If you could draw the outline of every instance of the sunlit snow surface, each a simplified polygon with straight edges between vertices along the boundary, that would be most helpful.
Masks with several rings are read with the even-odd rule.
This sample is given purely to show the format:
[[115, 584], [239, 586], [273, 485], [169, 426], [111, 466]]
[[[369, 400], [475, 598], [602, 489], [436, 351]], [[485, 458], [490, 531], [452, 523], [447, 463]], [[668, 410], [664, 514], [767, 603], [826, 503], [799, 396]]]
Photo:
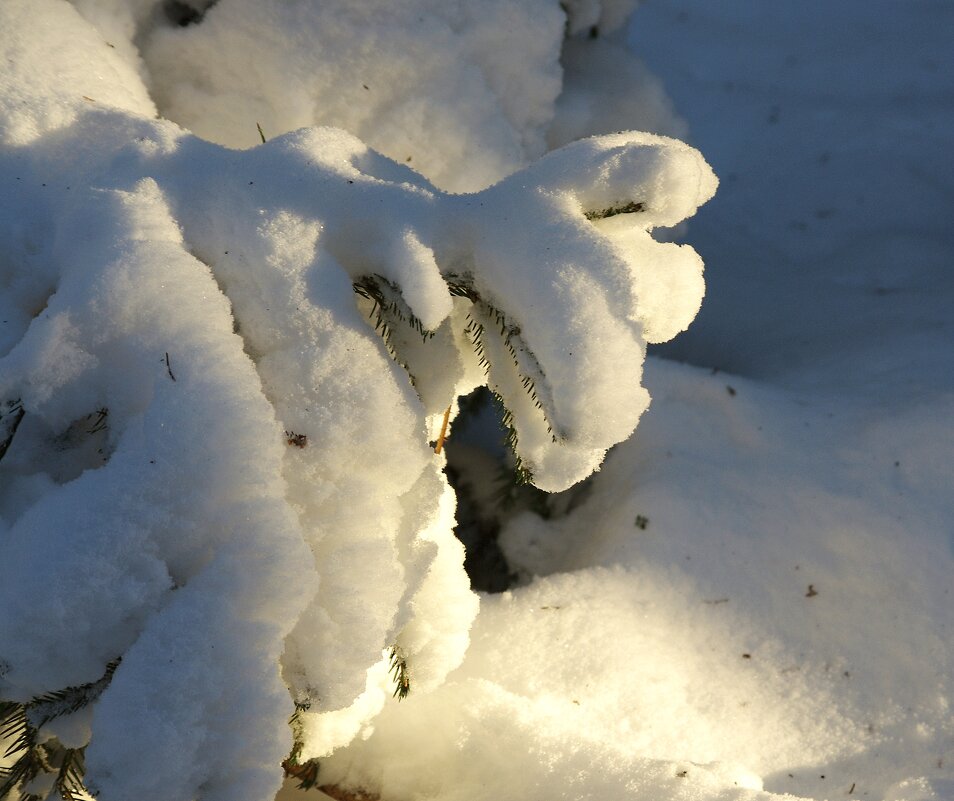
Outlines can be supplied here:
[[[171, 46], [194, 33], [172, 27], [158, 4], [44, 1], [0, 4], [0, 181], [3, 308], [0, 371], [4, 440], [0, 502], [0, 698], [18, 701], [98, 680], [117, 659], [122, 660], [95, 706], [40, 733], [86, 749], [87, 785], [105, 801], [260, 800], [276, 793], [293, 732], [287, 720], [298, 703], [301, 759], [320, 757], [352, 740], [388, 699], [374, 684], [391, 646], [409, 666], [415, 694], [426, 697], [462, 662], [479, 604], [463, 570], [463, 548], [453, 535], [454, 498], [429, 441], [455, 398], [486, 382], [507, 404], [522, 465], [541, 489], [565, 490], [597, 469], [609, 447], [631, 435], [650, 398], [640, 382], [647, 342], [662, 342], [688, 326], [703, 299], [702, 261], [691, 247], [654, 240], [652, 229], [675, 226], [711, 197], [718, 181], [698, 151], [678, 141], [648, 133], [615, 133], [574, 142], [544, 155], [529, 147], [502, 166], [465, 141], [462, 152], [484, 170], [479, 192], [452, 195], [338, 127], [308, 127], [277, 135], [247, 151], [206, 140], [155, 113], [189, 118], [158, 86], [188, 61], [177, 50], [139, 62], [135, 45], [148, 55], [151, 32]], [[424, 4], [399, 8], [397, 23], [384, 6], [272, 4], [271, 12], [236, 0], [217, 4], [194, 30], [223, 34], [238, 50], [211, 41], [187, 47], [211, 96], [224, 99], [287, 91], [264, 66], [270, 57], [283, 75], [307, 64], [301, 32], [357, 20], [391, 44], [412, 10], [438, 20]], [[422, 72], [420, 97], [432, 112], [442, 107], [444, 79], [517, 68], [528, 51], [506, 43], [511, 60], [491, 57], [514, 27], [509, 7], [489, 1], [478, 8], [497, 32], [449, 71]], [[510, 95], [494, 100], [474, 132], [466, 103], [444, 111], [478, 138], [527, 104]], [[528, 81], [548, 123], [557, 112], [543, 85], [562, 76], [555, 55], [539, 65], [547, 81]], [[356, 64], [414, 68], [400, 41]], [[315, 76], [348, 66], [349, 48], [319, 54]], [[373, 298], [393, 331], [389, 339], [375, 331]], [[202, 107], [221, 132], [228, 121], [211, 101]], [[563, 26], [556, 25], [547, 52], [559, 52]], [[415, 47], [441, 42], [417, 31]], [[362, 29], [341, 33], [357, 49]], [[254, 131], [257, 108], [240, 117]]]
[[[284, 3], [221, 0], [202, 23], [177, 30], [157, 23], [152, 0], [75, 0], [91, 27], [62, 2], [4, 2], [2, 213], [0, 382], [31, 408], [5, 461], [0, 503], [3, 690], [25, 694], [97, 677], [118, 648], [128, 655], [92, 719], [91, 776], [108, 799], [268, 799], [290, 743], [288, 691], [325, 702], [303, 724], [314, 754], [357, 737], [321, 764], [321, 780], [397, 800], [691, 799], [850, 798], [878, 801], [950, 801], [954, 796], [953, 678], [954, 422], [952, 71], [948, 42], [954, 14], [944, 2], [765, 3], [652, 0], [634, 13], [628, 40], [658, 77], [604, 36], [635, 3], [568, 2], [573, 39], [558, 62], [564, 21], [557, 1]], [[708, 298], [693, 328], [647, 362], [642, 381], [654, 399], [633, 440], [614, 450], [570, 516], [546, 523], [528, 513], [510, 522], [502, 544], [528, 585], [482, 600], [460, 668], [474, 607], [449, 530], [453, 504], [428, 448], [449, 391], [481, 380], [459, 338], [444, 342], [446, 361], [414, 390], [355, 311], [351, 279], [390, 269], [422, 321], [455, 325], [439, 271], [473, 262], [493, 300], [540, 324], [525, 333], [566, 391], [560, 416], [587, 447], [561, 463], [527, 407], [524, 445], [554, 489], [582, 476], [640, 417], [642, 340], [664, 340], [686, 325], [699, 306], [699, 261], [611, 218], [594, 228], [579, 212], [616, 203], [614, 174], [628, 184], [648, 155], [613, 160], [660, 141], [623, 136], [561, 152], [480, 195], [449, 197], [396, 162], [409, 163], [445, 190], [479, 190], [570, 139], [632, 127], [685, 137], [660, 85], [688, 120], [690, 136], [724, 179], [719, 197], [691, 222], [689, 238], [707, 261]], [[397, 636], [416, 661], [414, 692], [394, 702], [379, 649]], [[707, 192], [657, 181], [653, 189], [673, 201], [666, 225], [688, 214]], [[151, 118], [157, 112], [219, 144], [253, 147], [262, 123], [269, 145], [234, 154]], [[395, 161], [382, 160], [345, 133], [280, 134], [311, 124], [345, 126]], [[662, 161], [707, 176], [693, 152], [668, 142]], [[54, 733], [80, 745], [91, 730], [86, 717]], [[563, 285], [537, 279], [582, 255], [586, 270], [562, 269]], [[587, 300], [576, 328], [560, 315]], [[577, 366], [561, 365], [560, 347], [579, 353]], [[522, 283], [510, 262], [537, 265]], [[108, 428], [97, 430], [95, 411], [109, 405]], [[539, 241], [558, 241], [558, 256], [540, 254]], [[286, 431], [309, 436], [306, 449], [290, 444]], [[527, 312], [542, 291], [546, 315]]]
[[[503, 542], [512, 562], [539, 579], [502, 597], [484, 597], [469, 657], [438, 694], [387, 710], [371, 737], [330, 760], [325, 774], [392, 789], [396, 798], [677, 799], [772, 798], [954, 800], [954, 307], [954, 71], [949, 51], [954, 9], [944, 2], [765, 3], [652, 0], [633, 14], [629, 37], [688, 121], [691, 141], [705, 153], [722, 179], [718, 197], [688, 224], [692, 242], [706, 259], [708, 291], [701, 314], [686, 333], [656, 353], [698, 365], [684, 366], [650, 355], [644, 380], [654, 399], [634, 438], [611, 453], [581, 506], [557, 524], [527, 514], [510, 525]], [[445, 777], [423, 791], [414, 779], [440, 770]]]

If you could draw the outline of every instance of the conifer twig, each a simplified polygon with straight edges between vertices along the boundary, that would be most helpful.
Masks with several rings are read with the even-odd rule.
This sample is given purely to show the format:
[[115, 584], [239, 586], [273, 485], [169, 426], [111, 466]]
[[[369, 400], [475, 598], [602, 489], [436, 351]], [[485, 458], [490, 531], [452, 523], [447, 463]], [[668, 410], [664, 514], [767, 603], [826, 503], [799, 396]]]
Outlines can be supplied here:
[[443, 417], [442, 425], [440, 431], [435, 447], [435, 453], [440, 455], [446, 435], [451, 408], [450, 404], [445, 411]]
[[0, 460], [4, 457], [23, 418], [24, 414], [24, 410], [20, 400], [15, 400], [6, 402], [6, 410], [0, 410]]
[[301, 719], [301, 713], [310, 709], [310, 703], [296, 703], [296, 708], [289, 721], [293, 732], [294, 742], [290, 755], [281, 764], [286, 776], [294, 777], [299, 781], [298, 789], [308, 790], [316, 786], [320, 766], [318, 760], [312, 759], [301, 762], [299, 759], [304, 746], [304, 737]]
[[402, 650], [397, 646], [393, 646], [390, 650], [390, 662], [389, 673], [395, 683], [395, 689], [392, 695], [400, 701], [407, 697], [410, 691], [410, 674], [408, 669], [407, 662]]
[[26, 703], [0, 702], [0, 740], [11, 741], [3, 757], [16, 757], [12, 765], [0, 768], [0, 799], [5, 799], [15, 788], [22, 788], [41, 774], [53, 774], [49, 792], [42, 796], [20, 790], [20, 801], [42, 801], [56, 792], [63, 801], [73, 801], [83, 796], [84, 750], [64, 747], [54, 738], [40, 741], [40, 733], [44, 726], [54, 719], [71, 714], [95, 701], [108, 685], [119, 663], [116, 659], [108, 664], [104, 676], [96, 682], [67, 688], [35, 697]]

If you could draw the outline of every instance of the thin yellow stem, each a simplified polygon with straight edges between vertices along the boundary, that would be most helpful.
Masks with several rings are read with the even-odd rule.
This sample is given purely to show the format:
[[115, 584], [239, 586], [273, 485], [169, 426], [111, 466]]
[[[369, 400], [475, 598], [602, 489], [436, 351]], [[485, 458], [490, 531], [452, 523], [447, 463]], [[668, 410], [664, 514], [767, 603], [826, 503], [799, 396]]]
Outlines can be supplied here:
[[439, 454], [441, 453], [447, 430], [451, 408], [451, 406], [448, 406], [444, 414], [440, 433], [435, 446], [435, 453]]

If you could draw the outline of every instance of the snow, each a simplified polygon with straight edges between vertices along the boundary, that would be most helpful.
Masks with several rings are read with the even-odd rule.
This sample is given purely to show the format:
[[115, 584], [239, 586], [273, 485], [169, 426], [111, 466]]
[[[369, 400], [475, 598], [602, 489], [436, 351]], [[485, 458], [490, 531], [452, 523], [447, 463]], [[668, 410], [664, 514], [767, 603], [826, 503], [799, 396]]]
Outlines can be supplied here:
[[160, 26], [140, 33], [142, 57], [151, 78], [151, 89], [163, 114], [206, 139], [234, 147], [249, 147], [258, 142], [257, 120], [269, 138], [306, 126], [330, 124], [347, 129], [380, 152], [400, 162], [407, 160], [442, 186], [457, 191], [480, 189], [545, 152], [544, 134], [560, 84], [558, 60], [564, 17], [553, 0], [533, 0], [516, 4], [503, 0], [433, 0], [426, 2], [315, 3], [280, 0], [233, 0], [210, 7], [201, 24], [182, 28]]
[[[113, 19], [110, 4], [78, 6], [47, 0], [36, 11], [49, 25], [31, 25], [32, 4], [5, 4], [0, 45], [18, 67], [2, 80], [0, 181], [11, 190], [3, 214], [5, 305], [0, 384], [7, 450], [0, 493], [0, 644], [3, 698], [20, 701], [97, 681], [121, 658], [90, 719], [56, 726], [72, 744], [89, 735], [87, 783], [103, 799], [263, 799], [278, 790], [281, 760], [293, 747], [288, 719], [296, 705], [299, 758], [323, 756], [360, 733], [387, 699], [378, 687], [389, 647], [405, 661], [421, 696], [437, 688], [464, 657], [478, 602], [463, 571], [463, 546], [453, 537], [454, 496], [427, 441], [455, 397], [486, 381], [511, 409], [517, 451], [538, 486], [562, 490], [589, 475], [611, 446], [631, 434], [649, 399], [639, 382], [646, 343], [686, 327], [700, 306], [702, 262], [690, 247], [654, 241], [651, 230], [680, 222], [714, 194], [716, 178], [697, 150], [653, 134], [623, 133], [574, 142], [524, 167], [534, 148], [477, 162], [483, 184], [510, 173], [495, 185], [470, 194], [450, 194], [340, 128], [304, 128], [246, 150], [227, 149], [154, 114], [144, 78], [168, 116], [180, 116], [161, 88], [187, 61], [173, 46], [196, 31], [239, 37], [243, 58], [301, 67], [295, 47], [277, 48], [264, 29], [273, 21], [278, 33], [335, 27], [311, 6], [284, 6], [263, 18], [239, 2], [218, 4], [201, 24], [180, 33], [159, 22], [162, 10], [142, 4]], [[240, 72], [218, 40], [198, 45], [229, 75]], [[494, 64], [487, 81], [506, 67], [485, 41], [465, 66]], [[529, 111], [516, 90], [494, 113]], [[377, 36], [402, 27], [386, 13], [369, 30]], [[224, 131], [230, 119], [208, 102], [205, 116]], [[533, 84], [529, 90], [551, 118], [554, 101]], [[346, 55], [332, 49], [323, 54], [343, 70]], [[381, 337], [374, 315], [401, 334]], [[560, 72], [554, 59], [544, 69], [551, 84]], [[151, 770], [128, 769], [148, 753]], [[361, 30], [376, 13], [359, 7]], [[262, 88], [242, 82], [249, 98]], [[485, 4], [491, 20], [502, 6]]]
[[[118, 655], [123, 661], [93, 707], [55, 719], [40, 734], [86, 750], [89, 785], [104, 799], [271, 799], [279, 788], [296, 702], [302, 759], [320, 758], [319, 782], [394, 800], [598, 799], [951, 801], [954, 797], [951, 454], [954, 450], [951, 111], [947, 4], [893, 0], [792, 5], [686, 0], [623, 0], [432, 2], [191, 2], [193, 24], [175, 26], [158, 0], [10, 0], [0, 13], [0, 443], [13, 436], [0, 464], [0, 698], [19, 700], [99, 679]], [[486, 382], [511, 410], [518, 454], [538, 487], [566, 491], [545, 503], [548, 519], [526, 508], [500, 512], [500, 544], [520, 583], [498, 596], [471, 593], [452, 530], [456, 500], [431, 445], [455, 396]], [[411, 694], [399, 703], [387, 668], [390, 647], [409, 664]], [[496, 446], [477, 441], [474, 476]], [[390, 339], [373, 330], [380, 304]]]
[[689, 222], [689, 238], [706, 260], [707, 296], [699, 316], [683, 335], [648, 358], [644, 381], [654, 399], [633, 438], [615, 449], [589, 486], [548, 504], [556, 519], [525, 512], [508, 520], [501, 539], [506, 554], [528, 583], [501, 596], [484, 596], [467, 659], [436, 694], [386, 709], [369, 736], [322, 763], [328, 781], [372, 788], [387, 798], [838, 798], [948, 801], [954, 797], [952, 515], [950, 457], [954, 450], [951, 237], [950, 106], [949, 7], [931, 3], [732, 4], [655, 0], [633, 15], [630, 45], [647, 60], [687, 120], [693, 140], [722, 177], [718, 196]]

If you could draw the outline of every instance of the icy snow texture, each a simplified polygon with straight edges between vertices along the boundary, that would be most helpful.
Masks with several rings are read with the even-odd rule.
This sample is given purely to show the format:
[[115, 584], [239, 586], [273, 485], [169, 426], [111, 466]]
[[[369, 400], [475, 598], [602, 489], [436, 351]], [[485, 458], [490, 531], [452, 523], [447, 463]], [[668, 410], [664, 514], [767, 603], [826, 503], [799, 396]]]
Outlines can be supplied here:
[[[87, 758], [90, 784], [107, 799], [264, 799], [277, 788], [280, 760], [289, 751], [291, 697], [305, 706], [306, 756], [322, 754], [352, 738], [381, 707], [382, 650], [395, 643], [408, 662], [417, 694], [435, 689], [463, 657], [477, 604], [462, 569], [462, 549], [452, 534], [454, 500], [426, 440], [455, 396], [486, 380], [512, 409], [520, 454], [540, 487], [563, 489], [595, 470], [608, 447], [631, 433], [649, 398], [639, 384], [645, 342], [669, 337], [692, 320], [702, 297], [701, 261], [690, 247], [656, 243], [648, 232], [690, 216], [715, 190], [715, 177], [697, 152], [677, 141], [647, 134], [622, 134], [576, 142], [476, 195], [448, 195], [341, 129], [304, 129], [248, 151], [226, 150], [153, 115], [130, 38], [156, 8], [141, 2], [110, 18], [105, 2], [77, 4], [118, 42], [104, 41], [72, 5], [48, 0], [0, 5], [0, 59], [16, 66], [0, 75], [0, 228], [3, 316], [0, 325], [0, 401], [19, 401], [26, 412], [0, 468], [0, 609], [1, 695], [18, 699], [98, 679], [117, 656], [124, 658], [95, 709]], [[369, 281], [434, 335], [427, 341], [399, 320], [387, 346], [369, 324], [352, 284]], [[259, 12], [222, 1], [196, 31]], [[252, 63], [264, 64], [278, 46], [265, 35], [244, 39]], [[479, 180], [518, 165], [537, 144], [506, 162], [483, 161]], [[472, 332], [479, 323], [490, 368], [485, 377], [474, 358]], [[273, 16], [297, 27], [323, 27], [301, 4], [302, 18]], [[150, 770], [131, 769], [147, 753]]]

